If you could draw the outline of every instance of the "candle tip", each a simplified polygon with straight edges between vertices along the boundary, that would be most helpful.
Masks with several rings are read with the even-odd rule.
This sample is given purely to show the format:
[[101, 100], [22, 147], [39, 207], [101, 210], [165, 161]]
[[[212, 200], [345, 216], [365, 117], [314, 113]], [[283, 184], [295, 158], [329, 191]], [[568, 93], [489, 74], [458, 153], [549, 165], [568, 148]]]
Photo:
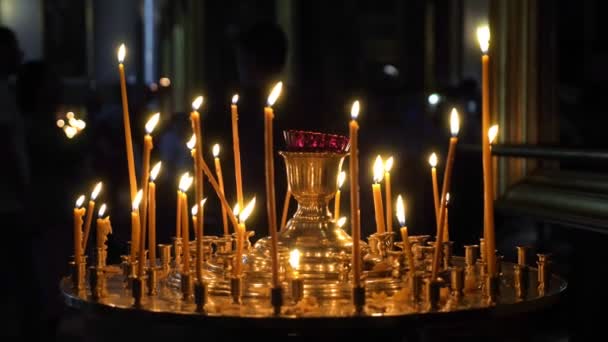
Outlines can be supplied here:
[[96, 199], [100, 192], [102, 188], [102, 182], [98, 182], [94, 188], [91, 194], [91, 199], [94, 200]]
[[454, 107], [451, 112], [450, 121], [451, 133], [454, 137], [458, 135], [460, 126], [459, 119], [458, 111]]
[[344, 183], [346, 178], [346, 173], [345, 171], [341, 171], [338, 176], [337, 183], [338, 181], [338, 188], [340, 189]]
[[398, 195], [396, 203], [396, 215], [399, 222], [401, 226], [405, 226], [406, 219], [405, 218], [405, 207], [403, 199], [401, 195]]
[[122, 44], [121, 44], [118, 50], [117, 55], [117, 56], [119, 63], [123, 63], [126, 55], [126, 48], [124, 43]]
[[192, 206], [191, 210], [191, 214], [192, 216], [196, 216], [198, 213], [198, 204], [196, 204]]
[[351, 107], [351, 118], [354, 120], [356, 120], [359, 114], [360, 110], [360, 104], [358, 100], [354, 101]]
[[195, 99], [192, 103], [192, 107], [194, 111], [197, 111], [199, 109], [203, 102], [203, 96], [199, 96], [195, 98]]
[[292, 269], [296, 270], [298, 269], [300, 264], [301, 252], [297, 249], [293, 249], [290, 253], [289, 259], [289, 263], [292, 268]]
[[187, 140], [186, 146], [191, 150], [195, 148], [196, 142], [196, 136], [194, 133], [188, 141]]
[[445, 202], [446, 206], [450, 203], [450, 194], [448, 191], [446, 194]]
[[107, 208], [106, 204], [105, 203], [101, 205], [98, 212], [98, 216], [101, 218], [103, 217]]
[[477, 28], [477, 37], [482, 53], [486, 54], [489, 48], [490, 34], [489, 26], [485, 25]]
[[489, 128], [488, 133], [489, 143], [492, 144], [496, 138], [498, 133], [499, 126], [498, 125], [494, 125]]
[[179, 185], [179, 189], [183, 192], [187, 192], [193, 181], [193, 179], [190, 175], [189, 172], [185, 172], [180, 179]]
[[256, 201], [256, 197], [253, 197], [253, 198], [244, 208], [244, 209], [240, 212], [239, 217], [240, 220], [243, 224], [251, 214], [255, 206]]
[[390, 172], [394, 163], [394, 160], [393, 155], [386, 160], [386, 161], [384, 165], [385, 172]]
[[160, 119], [160, 112], [156, 112], [158, 113], [153, 114], [151, 118], [149, 119], [145, 125], [145, 129], [148, 134], [151, 134], [155, 128], [158, 123]]
[[239, 99], [239, 95], [238, 94], [234, 94], [232, 98], [232, 104], [236, 105], [237, 104]]
[[85, 196], [84, 195], [80, 195], [76, 201], [76, 208], [80, 208], [83, 204], [85, 200]]
[[218, 144], [214, 144], [212, 148], [212, 153], [214, 158], [217, 158], [219, 156], [220, 150], [220, 145]]
[[339, 218], [336, 223], [339, 228], [342, 228], [346, 222], [347, 218], [344, 216], [340, 218]]
[[375, 183], [378, 183], [382, 181], [384, 174], [384, 164], [382, 159], [380, 155], [378, 155], [375, 160], [373, 168], [373, 179]]
[[435, 168], [437, 166], [438, 160], [436, 153], [433, 152], [430, 156], [429, 159], [429, 163], [432, 168]]
[[280, 95], [282, 90], [283, 83], [282, 82], [278, 82], [273, 88], [268, 98], [267, 103], [269, 107], [273, 106], [276, 101]]
[[150, 173], [150, 179], [151, 181], [155, 181], [160, 171], [162, 164], [162, 162], [160, 161], [155, 164]]
[[138, 210], [143, 196], [143, 190], [140, 189], [137, 193], [134, 200], [133, 199], [132, 207], [133, 211], [134, 211]]

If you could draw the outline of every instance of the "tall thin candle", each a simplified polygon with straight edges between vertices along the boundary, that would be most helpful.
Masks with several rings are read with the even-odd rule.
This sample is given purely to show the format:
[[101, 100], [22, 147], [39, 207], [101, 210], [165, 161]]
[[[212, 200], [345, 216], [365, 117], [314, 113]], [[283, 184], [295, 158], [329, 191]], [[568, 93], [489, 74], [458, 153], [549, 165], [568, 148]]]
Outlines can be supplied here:
[[287, 217], [289, 209], [289, 205], [291, 200], [292, 195], [290, 187], [288, 185], [288, 188], [285, 194], [283, 207], [281, 220], [280, 229], [282, 231], [285, 229], [286, 225]]
[[[195, 203], [202, 199], [203, 195], [203, 175], [200, 171], [200, 163], [202, 159], [202, 139], [199, 109], [203, 102], [203, 96], [198, 96], [192, 103], [192, 111], [190, 116], [193, 132], [196, 137], [196, 148], [193, 152], [195, 156]], [[196, 249], [197, 253], [196, 258], [196, 266], [195, 268], [198, 281], [202, 281], [202, 269], [204, 254], [202, 250], [203, 226], [203, 217], [204, 207], [202, 207], [198, 210], [197, 217], [197, 223], [194, 225], [196, 241]], [[183, 208], [187, 211], [187, 207]]]
[[438, 160], [436, 153], [433, 152], [429, 158], [429, 163], [431, 167], [431, 173], [433, 193], [435, 218], [437, 222], [436, 225], [438, 228], [439, 224], [438, 222], [439, 218], [439, 199], [438, 188], [437, 175], [436, 168]]
[[74, 229], [73, 233], [74, 243], [74, 258], [76, 265], [82, 262], [83, 249], [82, 242], [82, 233], [83, 217], [85, 213], [85, 208], [82, 207], [86, 196], [82, 195], [78, 197], [73, 213], [74, 221]]
[[394, 159], [391, 155], [385, 162], [384, 167], [385, 171], [384, 176], [385, 187], [386, 205], [386, 227], [388, 232], [393, 232], [393, 224], [392, 205], [391, 207], [392, 199], [391, 178], [390, 172], [394, 163]]
[[493, 143], [498, 133], [498, 125], [492, 125], [488, 131], [488, 148], [489, 150], [486, 156], [490, 161], [486, 161], [490, 169], [487, 190], [487, 195], [489, 199], [487, 202], [487, 215], [485, 216], [487, 229], [487, 235], [485, 235], [487, 260], [488, 264], [488, 274], [495, 276], [497, 271], [496, 256], [495, 228], [494, 223], [494, 171], [491, 154], [492, 143]]
[[278, 98], [282, 89], [282, 82], [278, 82], [274, 87], [268, 98], [267, 105], [264, 109], [264, 124], [265, 146], [265, 170], [266, 186], [267, 208], [268, 220], [271, 239], [272, 278], [272, 285], [274, 289], [280, 287], [278, 272], [278, 242], [276, 210], [274, 166], [273, 131], [273, 125], [274, 113], [272, 106]]
[[[215, 144], [212, 149], [212, 155], [213, 153], [216, 175], [219, 185], [221, 193], [225, 196], [225, 191], [222, 170], [221, 165], [219, 157], [220, 149], [220, 144]], [[227, 213], [230, 208], [226, 208], [223, 204], [221, 205], [222, 217], [224, 235], [229, 235], [227, 217]]]
[[88, 208], [86, 213], [86, 217], [84, 231], [83, 245], [82, 249], [83, 253], [86, 253], [86, 250], [91, 227], [92, 220], [93, 214], [94, 216], [95, 201], [100, 192], [102, 188], [102, 182], [98, 182], [92, 191], [90, 200], [88, 204]]
[[183, 271], [186, 275], [190, 273], [190, 265], [189, 230], [188, 207], [188, 202], [186, 193], [192, 184], [194, 178], [187, 172], [181, 176], [179, 187], [180, 189], [179, 196], [181, 204], [180, 203], [181, 212], [178, 214], [181, 215], [181, 222], [182, 250], [184, 259], [183, 260]]
[[359, 127], [357, 120], [360, 110], [360, 106], [359, 101], [355, 101], [351, 108], [351, 120], [349, 124], [350, 156], [349, 160], [350, 182], [351, 186], [350, 191], [351, 199], [350, 203], [351, 209], [352, 235], [353, 244], [352, 245], [352, 258], [353, 280], [353, 286], [357, 288], [361, 287], [361, 249], [360, 245], [361, 233], [360, 229], [359, 188], [359, 171], [358, 148], [358, 133]]
[[415, 270], [414, 260], [412, 251], [408, 236], [408, 229], [406, 225], [405, 205], [403, 199], [401, 195], [399, 195], [396, 202], [396, 215], [401, 226], [400, 231], [402, 238], [403, 246], [403, 250], [406, 257], [410, 274], [414, 274]]
[[335, 196], [334, 203], [334, 220], [338, 220], [340, 218], [340, 214], [341, 192], [341, 188], [345, 181], [346, 177], [346, 173], [345, 171], [341, 171], [339, 172], [337, 181], [338, 189]]
[[[244, 241], [246, 232], [246, 221], [252, 212], [255, 206], [256, 198], [254, 197], [247, 205], [243, 210], [237, 213], [239, 216], [239, 223], [237, 231], [237, 246], [235, 258], [234, 273], [234, 277], [240, 277], [242, 273], [242, 258], [244, 245]], [[238, 209], [238, 203], [237, 206]]]
[[132, 261], [136, 260], [138, 254], [139, 252], [138, 269], [138, 276], [142, 277], [143, 273], [143, 269], [145, 262], [144, 247], [140, 245], [140, 237], [141, 233], [140, 220], [139, 208], [143, 195], [143, 191], [139, 190], [136, 194], [134, 201], [132, 202], [131, 221], [132, 228], [131, 243], [131, 255]]
[[150, 173], [150, 180], [148, 186], [148, 206], [149, 204], [148, 213], [148, 246], [150, 263], [154, 268], [156, 261], [156, 186], [155, 181], [159, 173], [161, 168], [162, 162], [160, 161], [155, 164]]
[[141, 206], [141, 227], [142, 231], [141, 238], [141, 243], [144, 248], [147, 235], [147, 231], [148, 227], [147, 223], [148, 215], [148, 202], [149, 198], [148, 193], [149, 178], [150, 172], [150, 157], [153, 146], [153, 140], [151, 134], [158, 123], [160, 118], [160, 113], [156, 113], [149, 119], [145, 125], [146, 134], [144, 137], [143, 158], [142, 167], [142, 173], [141, 177], [143, 194], [143, 200]]
[[373, 169], [373, 178], [374, 182], [372, 186], [374, 209], [375, 207], [375, 214], [377, 233], [383, 233], [386, 231], [384, 213], [380, 183], [383, 179], [384, 167], [382, 159], [380, 155], [378, 155], [375, 161]]
[[238, 116], [238, 107], [237, 105], [239, 98], [238, 94], [235, 94], [232, 98], [231, 111], [232, 129], [233, 145], [234, 159], [237, 202], [242, 209], [243, 205], [243, 193], [242, 182], [241, 167], [240, 144], [239, 139]]
[[135, 199], [137, 188], [137, 184], [135, 172], [134, 156], [131, 133], [129, 113], [124, 65], [123, 63], [126, 56], [126, 47], [122, 43], [118, 50], [117, 57], [118, 57], [121, 94], [123, 113], [123, 122], [125, 133], [125, 143], [128, 165], [128, 169], [130, 190], [131, 202]]

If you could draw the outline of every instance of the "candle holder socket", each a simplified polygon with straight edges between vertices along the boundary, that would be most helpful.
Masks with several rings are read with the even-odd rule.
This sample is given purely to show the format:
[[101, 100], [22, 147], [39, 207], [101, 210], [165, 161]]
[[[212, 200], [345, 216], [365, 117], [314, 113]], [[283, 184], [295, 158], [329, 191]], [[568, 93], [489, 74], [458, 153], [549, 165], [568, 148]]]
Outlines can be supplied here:
[[480, 254], [480, 258], [485, 264], [487, 260], [487, 255], [486, 244], [483, 238], [480, 238], [479, 248]]
[[550, 264], [550, 255], [546, 254], [537, 254], [538, 259], [537, 263], [538, 271], [538, 288], [537, 288], [539, 296], [544, 296], [549, 288], [550, 286], [550, 272], [549, 268]]
[[145, 287], [145, 277], [132, 277], [132, 296], [134, 299], [134, 303], [135, 307], [141, 307], [144, 295]]
[[447, 270], [448, 269], [452, 266], [452, 257], [454, 241], [447, 241], [443, 243], [443, 268]]
[[148, 290], [147, 294], [150, 296], [154, 296], [158, 294], [158, 273], [159, 269], [156, 267], [151, 267], [146, 270], [147, 279], [147, 290]]
[[364, 312], [364, 310], [366, 302], [366, 294], [365, 287], [361, 286], [357, 286], [353, 288], [353, 292], [352, 296], [353, 300], [353, 304], [355, 308], [355, 313], [358, 315], [362, 315]]
[[485, 292], [485, 296], [491, 305], [492, 304], [496, 304], [498, 296], [499, 296], [500, 280], [499, 276], [495, 275], [496, 276], [492, 276], [488, 274], [485, 278], [485, 287], [484, 285]]
[[230, 293], [234, 304], [239, 304], [241, 303], [242, 291], [242, 278], [240, 277], [233, 277], [231, 278], [230, 279]]
[[464, 282], [464, 269], [461, 267], [455, 266], [450, 269], [450, 281], [451, 293], [453, 297], [459, 298], [463, 296]]
[[416, 272], [412, 274], [411, 281], [411, 300], [413, 305], [416, 306], [420, 303], [424, 285], [424, 279], [422, 274], [418, 272]]
[[527, 266], [527, 256], [529, 248], [528, 246], [516, 246], [517, 254], [517, 264], [523, 266]]
[[466, 245], [464, 246], [465, 252], [465, 265], [468, 266], [474, 266], [478, 257], [479, 253], [479, 245]]
[[90, 266], [89, 269], [89, 287], [91, 291], [91, 295], [94, 301], [96, 301], [100, 298], [102, 297], [100, 286], [100, 278], [102, 271], [96, 267], [94, 266]]
[[425, 284], [425, 305], [427, 311], [438, 311], [440, 306], [440, 290], [444, 283], [442, 279], [440, 278], [433, 279], [427, 278]]
[[171, 245], [167, 244], [159, 244], [158, 247], [160, 252], [161, 268], [161, 272], [162, 276], [165, 276], [169, 274], [171, 267]]
[[194, 299], [196, 306], [198, 312], [202, 313], [204, 312], [205, 304], [207, 303], [208, 295], [208, 289], [205, 283], [200, 281], [197, 281], [194, 286]]
[[179, 237], [174, 237], [173, 239], [174, 253], [174, 268], [179, 269], [182, 263], [182, 251], [183, 253], [182, 246], [182, 239]]
[[514, 278], [514, 286], [516, 298], [519, 300], [525, 300], [527, 296], [528, 292], [529, 282], [529, 268], [524, 265], [517, 264], [513, 266]]
[[77, 291], [83, 291], [86, 287], [85, 283], [86, 275], [86, 262], [81, 262], [77, 263], [74, 261], [70, 262], [72, 277], [73, 289]]
[[194, 277], [190, 274], [186, 273], [182, 273], [181, 276], [181, 284], [182, 298], [184, 301], [188, 301], [192, 299], [193, 295], [193, 293]]
[[297, 303], [298, 302], [303, 299], [304, 293], [304, 284], [303, 279], [299, 278], [291, 278], [290, 281], [291, 296], [293, 301]]
[[281, 286], [277, 287], [271, 288], [271, 304], [273, 308], [273, 312], [275, 316], [279, 316], [281, 313], [281, 308], [283, 304], [283, 290]]

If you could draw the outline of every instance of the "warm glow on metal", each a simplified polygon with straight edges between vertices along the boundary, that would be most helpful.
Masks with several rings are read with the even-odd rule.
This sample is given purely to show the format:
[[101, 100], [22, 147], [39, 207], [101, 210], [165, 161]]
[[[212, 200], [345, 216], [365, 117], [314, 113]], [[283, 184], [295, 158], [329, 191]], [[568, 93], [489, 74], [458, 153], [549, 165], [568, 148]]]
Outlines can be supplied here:
[[106, 211], [107, 207], [105, 203], [101, 205], [98, 212], [98, 215], [100, 218], [103, 217]]
[[400, 194], [397, 198], [396, 205], [396, 215], [399, 222], [401, 226], [405, 226], [406, 219], [405, 212], [405, 205], [403, 199], [401, 195]]
[[296, 270], [299, 268], [301, 255], [300, 251], [297, 249], [295, 249], [290, 252], [289, 261], [289, 263], [292, 268], [292, 269]]
[[282, 90], [283, 83], [282, 82], [278, 82], [273, 88], [267, 100], [267, 104], [269, 107], [273, 106], [276, 101], [280, 95]]
[[238, 94], [234, 94], [236, 95], [233, 95], [232, 100], [232, 104], [237, 104], [239, 99], [239, 95]]
[[436, 153], [433, 152], [430, 156], [429, 159], [429, 163], [432, 168], [435, 168], [437, 166], [438, 160]]
[[132, 208], [134, 211], [139, 209], [139, 206], [141, 202], [143, 195], [143, 190], [140, 189], [137, 193], [134, 200], [133, 199]]
[[477, 28], [477, 37], [482, 53], [486, 54], [489, 48], [490, 36], [490, 31], [488, 26], [487, 25], [485, 26], [481, 26]]
[[256, 197], [252, 197], [254, 198], [244, 207], [244, 209], [240, 212], [239, 217], [240, 222], [244, 223], [251, 214], [255, 206], [256, 201]]
[[183, 192], [187, 192], [190, 186], [192, 185], [193, 179], [190, 175], [189, 172], [185, 172], [180, 179], [179, 185], [179, 189]]
[[457, 136], [460, 128], [459, 116], [457, 111], [454, 107], [451, 112], [450, 120], [450, 124], [451, 132], [452, 136]]
[[489, 143], [492, 144], [496, 138], [498, 133], [499, 126], [498, 125], [494, 125], [489, 128], [488, 133]]
[[384, 167], [385, 172], [390, 172], [394, 163], [394, 160], [393, 155], [386, 160]]
[[356, 120], [359, 114], [360, 110], [360, 104], [358, 100], [357, 100], [353, 102], [351, 109], [351, 118], [354, 120]]
[[65, 121], [62, 119], [58, 119], [56, 122], [58, 128], [63, 128], [65, 125]]
[[338, 223], [336, 223], [339, 228], [342, 228], [346, 222], [347, 218], [344, 216], [340, 218], [339, 218], [337, 222]]
[[212, 148], [212, 153], [214, 158], [217, 158], [219, 156], [220, 150], [220, 145], [218, 144], [214, 144]]
[[153, 167], [150, 172], [150, 179], [151, 181], [155, 181], [160, 171], [162, 164], [161, 160], [160, 162], [159, 160]]
[[158, 123], [160, 118], [160, 113], [155, 113], [147, 122], [145, 125], [146, 132], [149, 134], [151, 134]]
[[94, 189], [91, 194], [91, 199], [94, 200], [96, 199], [100, 192], [102, 188], [102, 182], [98, 182], [94, 188]]
[[345, 181], [346, 177], [346, 173], [345, 171], [341, 171], [338, 176], [337, 183], [338, 181], [338, 188], [341, 188]]
[[195, 98], [195, 99], [192, 103], [192, 107], [194, 111], [197, 111], [199, 109], [203, 102], [203, 96], [199, 96]]
[[85, 196], [84, 195], [80, 195], [77, 200], [76, 203], [76, 208], [80, 208], [83, 204], [85, 200]]
[[118, 50], [117, 55], [118, 61], [119, 63], [123, 63], [126, 55], [126, 48], [124, 44], [125, 43], [121, 44]]
[[186, 144], [188, 148], [189, 149], [191, 150], [195, 148], [196, 142], [196, 136], [197, 135], [193, 134]]
[[384, 176], [384, 164], [382, 159], [380, 155], [378, 155], [374, 163], [373, 170], [373, 179], [375, 183], [377, 183], [381, 182]]

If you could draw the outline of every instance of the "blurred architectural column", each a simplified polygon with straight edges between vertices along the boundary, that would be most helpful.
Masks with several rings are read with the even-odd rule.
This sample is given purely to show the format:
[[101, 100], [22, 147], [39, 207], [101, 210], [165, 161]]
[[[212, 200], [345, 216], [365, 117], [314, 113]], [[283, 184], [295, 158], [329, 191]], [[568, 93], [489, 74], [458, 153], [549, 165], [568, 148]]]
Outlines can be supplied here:
[[[490, 0], [490, 27], [492, 35], [490, 45], [491, 71], [491, 105], [492, 121], [500, 124], [499, 143], [522, 144], [546, 144], [558, 142], [558, 121], [555, 88], [555, 11], [553, 1], [543, 0], [512, 0], [508, 1]], [[499, 160], [498, 194], [503, 193], [508, 187], [533, 171], [540, 165], [533, 161], [509, 158]]]

